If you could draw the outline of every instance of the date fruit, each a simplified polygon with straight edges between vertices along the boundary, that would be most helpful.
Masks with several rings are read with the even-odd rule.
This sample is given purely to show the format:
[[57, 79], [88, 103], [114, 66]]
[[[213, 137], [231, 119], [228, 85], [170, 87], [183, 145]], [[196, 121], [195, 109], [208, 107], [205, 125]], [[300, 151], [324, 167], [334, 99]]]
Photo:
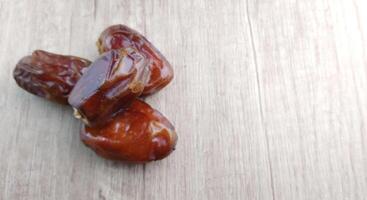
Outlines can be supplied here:
[[85, 59], [73, 56], [60, 55], [40, 50], [36, 50], [29, 56], [24, 57], [18, 62], [13, 72], [13, 76], [16, 82], [20, 87], [33, 94], [59, 103], [66, 104], [69, 95], [72, 89], [81, 76], [81, 71], [90, 65], [90, 61]]
[[154, 61], [150, 63], [149, 68], [151, 73], [148, 81], [145, 87], [142, 95], [149, 95], [156, 92], [160, 90], [168, 84], [173, 78], [173, 70], [171, 66], [164, 56], [142, 35], [136, 31], [126, 26], [122, 25], [113, 25], [104, 30], [101, 34], [97, 42], [97, 46], [100, 53], [103, 53], [113, 49], [118, 49], [122, 48], [133, 47], [138, 50], [148, 58]]
[[109, 27], [102, 32], [97, 43], [98, 49], [101, 55], [98, 59], [93, 62], [79, 57], [64, 55], [60, 55], [36, 49], [32, 54], [21, 59], [17, 64], [13, 72], [14, 79], [20, 87], [33, 94], [59, 103], [72, 105], [75, 117], [81, 119], [84, 123], [80, 133], [80, 138], [84, 144], [90, 148], [97, 154], [108, 159], [136, 163], [144, 163], [165, 158], [174, 150], [177, 142], [177, 135], [174, 127], [166, 117], [146, 103], [137, 98], [155, 93], [167, 85], [173, 78], [173, 71], [172, 67], [163, 55], [142, 35], [136, 31], [124, 25], [115, 25]]
[[113, 116], [125, 108], [137, 97], [141, 95], [149, 76], [149, 71], [148, 66], [151, 61], [150, 59], [146, 59], [144, 55], [140, 53], [135, 49], [131, 48], [113, 50], [105, 53], [90, 65], [73, 89], [69, 97], [69, 104], [74, 107], [76, 116], [81, 118], [88, 126], [102, 126], [110, 120], [112, 120]]
[[84, 126], [81, 131], [80, 137], [84, 144], [91, 148], [99, 155], [108, 159], [125, 161], [137, 163], [143, 163], [162, 159], [170, 154], [174, 149], [176, 144], [177, 138], [173, 125], [160, 113], [147, 104], [140, 100], [136, 99], [131, 104], [125, 111], [120, 113], [114, 117], [114, 119], [104, 126], [95, 128]]

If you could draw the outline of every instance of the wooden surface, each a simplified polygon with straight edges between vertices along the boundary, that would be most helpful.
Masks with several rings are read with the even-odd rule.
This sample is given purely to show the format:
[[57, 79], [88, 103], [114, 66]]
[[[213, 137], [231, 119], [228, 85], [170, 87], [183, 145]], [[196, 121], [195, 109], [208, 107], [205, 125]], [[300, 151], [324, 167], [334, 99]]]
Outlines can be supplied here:
[[[333, 199], [367, 199], [367, 190], [367, 2], [363, 0], [189, 0], [182, 1], [146, 0], [133, 1], [71, 0], [60, 1], [22, 0], [0, 0], [0, 129], [0, 199], [8, 200], [19, 199], [102, 199], [201, 199], [290, 199]], [[95, 42], [100, 32], [110, 24], [123, 23], [140, 31], [156, 45], [174, 66], [175, 79], [165, 90], [147, 99], [150, 104], [161, 111], [175, 124], [179, 137], [177, 150], [165, 160], [145, 165], [127, 165], [99, 158], [79, 141], [78, 131], [81, 123], [74, 119], [70, 108], [51, 103], [31, 95], [18, 88], [12, 77], [12, 70], [19, 59], [37, 48], [59, 53], [76, 55], [92, 59], [97, 57]]]

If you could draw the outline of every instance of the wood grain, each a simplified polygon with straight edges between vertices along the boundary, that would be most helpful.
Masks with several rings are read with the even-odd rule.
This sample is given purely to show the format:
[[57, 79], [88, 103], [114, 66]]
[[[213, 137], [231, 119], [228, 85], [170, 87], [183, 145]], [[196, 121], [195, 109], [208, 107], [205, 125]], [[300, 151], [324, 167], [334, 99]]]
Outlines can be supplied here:
[[[367, 191], [367, 5], [365, 0], [203, 0], [170, 1], [158, 0], [121, 1], [83, 0], [76, 1], [0, 0], [0, 126], [2, 130], [0, 144], [0, 199], [199, 199], [366, 199]], [[51, 103], [31, 95], [18, 88], [12, 78], [12, 71], [17, 61], [35, 49], [42, 49], [58, 53], [75, 55], [93, 59], [97, 57], [95, 42], [100, 32], [109, 25], [123, 23], [142, 32], [156, 45], [174, 66], [175, 78], [171, 85], [161, 92], [147, 99], [149, 103], [170, 118], [176, 126], [179, 136], [177, 150], [166, 160], [145, 165], [127, 165], [99, 158], [79, 141], [78, 131], [81, 124], [73, 118], [71, 108]]]

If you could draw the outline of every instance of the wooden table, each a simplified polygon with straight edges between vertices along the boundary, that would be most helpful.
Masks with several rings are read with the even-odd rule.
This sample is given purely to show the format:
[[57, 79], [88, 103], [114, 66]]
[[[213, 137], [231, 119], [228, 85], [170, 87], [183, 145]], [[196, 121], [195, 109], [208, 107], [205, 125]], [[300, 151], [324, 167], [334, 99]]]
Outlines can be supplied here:
[[[363, 0], [186, 0], [142, 0], [138, 1], [67, 0], [63, 1], [19, 0], [0, 0], [0, 129], [0, 199], [8, 200], [19, 199], [81, 199], [159, 199], [271, 199], [278, 200], [321, 199], [367, 199], [367, 191], [367, 2]], [[144, 165], [128, 165], [105, 160], [97, 156], [80, 142], [78, 133], [81, 123], [72, 117], [72, 109], [33, 96], [20, 89], [12, 78], [12, 70], [19, 59], [37, 49], [95, 59], [98, 55], [95, 44], [98, 35], [106, 26], [123, 23], [142, 32], [156, 45], [174, 66], [175, 79], [166, 89], [147, 99], [150, 104], [162, 112], [175, 124], [179, 137], [177, 150], [165, 160]]]

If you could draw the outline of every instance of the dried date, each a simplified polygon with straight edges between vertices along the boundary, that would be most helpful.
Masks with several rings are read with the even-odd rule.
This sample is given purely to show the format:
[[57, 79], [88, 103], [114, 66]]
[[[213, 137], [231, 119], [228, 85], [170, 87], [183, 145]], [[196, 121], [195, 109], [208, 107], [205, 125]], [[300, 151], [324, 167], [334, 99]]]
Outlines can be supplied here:
[[108, 159], [125, 161], [138, 163], [142, 163], [162, 159], [170, 154], [174, 149], [176, 144], [177, 138], [173, 125], [160, 113], [141, 100], [135, 99], [125, 111], [118, 114], [106, 126], [95, 128], [84, 126], [81, 131], [80, 136], [82, 141], [99, 155]]
[[78, 57], [72, 56], [60, 55], [40, 50], [35, 50], [32, 54], [21, 59], [17, 64], [13, 72], [13, 76], [15, 80], [20, 87], [33, 94], [59, 103], [66, 104], [69, 95], [72, 89], [81, 76], [82, 69], [88, 67], [91, 62], [88, 60]]
[[90, 65], [78, 82], [72, 91], [69, 98], [69, 102], [76, 110], [76, 116], [81, 118], [88, 126], [100, 126], [106, 123], [113, 118], [113, 116], [128, 106], [132, 100], [141, 95], [149, 76], [149, 70], [147, 67], [151, 59], [147, 59], [135, 49], [131, 48], [124, 49], [114, 50], [105, 53]]
[[150, 76], [148, 81], [146, 84], [142, 95], [149, 95], [156, 92], [160, 90], [168, 84], [173, 78], [173, 70], [171, 66], [165, 57], [142, 35], [136, 31], [126, 26], [122, 25], [113, 25], [104, 30], [101, 34], [97, 42], [97, 46], [100, 53], [103, 53], [113, 49], [118, 49], [122, 48], [133, 47], [138, 50], [148, 58], [152, 60], [149, 66], [150, 72]]

